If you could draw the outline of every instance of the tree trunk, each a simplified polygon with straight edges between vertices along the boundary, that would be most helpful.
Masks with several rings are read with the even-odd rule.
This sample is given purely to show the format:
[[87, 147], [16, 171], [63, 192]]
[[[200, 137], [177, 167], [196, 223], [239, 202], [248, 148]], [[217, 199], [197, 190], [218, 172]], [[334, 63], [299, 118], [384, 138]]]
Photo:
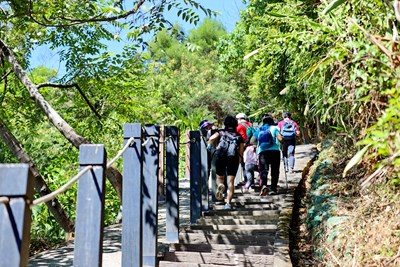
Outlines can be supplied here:
[[[19, 63], [13, 53], [4, 42], [4, 41], [0, 39], [0, 50], [1, 52], [9, 63], [14, 73], [29, 92], [31, 97], [36, 103], [39, 108], [43, 111], [50, 121], [65, 137], [65, 138], [77, 148], [82, 144], [86, 144], [91, 143], [80, 135], [60, 116], [44, 98], [40, 93], [36, 86], [30, 79], [25, 71]], [[115, 189], [117, 193], [120, 198], [122, 197], [122, 176], [120, 172], [113, 166], [112, 166], [106, 170], [106, 174], [109, 180]]]
[[[1, 137], [7, 145], [17, 159], [22, 163], [27, 163], [34, 178], [34, 186], [37, 192], [42, 196], [49, 194], [51, 191], [44, 180], [36, 167], [29, 156], [15, 137], [6, 126], [0, 118], [0, 133]], [[68, 233], [74, 232], [74, 224], [71, 220], [66, 212], [60, 204], [56, 198], [51, 201], [45, 202], [49, 210], [53, 215], [56, 220], [64, 230]]]

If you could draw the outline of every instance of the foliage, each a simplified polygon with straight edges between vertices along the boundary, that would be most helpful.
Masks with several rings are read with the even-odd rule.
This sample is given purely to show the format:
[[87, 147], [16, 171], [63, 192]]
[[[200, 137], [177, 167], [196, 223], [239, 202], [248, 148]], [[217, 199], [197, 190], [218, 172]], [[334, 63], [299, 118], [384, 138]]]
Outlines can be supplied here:
[[[224, 75], [217, 71], [215, 48], [216, 44], [210, 41], [222, 36], [226, 33], [222, 29], [220, 24], [212, 20], [206, 20], [197, 28], [192, 30], [186, 40], [178, 39], [176, 35], [170, 34], [165, 31], [158, 34], [154, 40], [149, 43], [149, 56], [152, 60], [148, 62], [148, 66], [151, 73], [148, 77], [147, 83], [151, 91], [157, 92], [157, 97], [160, 105], [168, 108], [165, 113], [161, 112], [159, 117], [164, 117], [164, 122], [169, 121], [180, 126], [181, 130], [190, 129], [197, 129], [200, 121], [206, 118], [216, 120], [220, 123], [227, 114], [233, 114], [236, 102], [237, 91], [237, 87], [231, 85]], [[196, 45], [199, 49], [191, 50], [187, 43], [191, 40], [191, 45]]]
[[290, 110], [305, 126], [316, 127], [311, 124], [322, 122], [325, 133], [334, 131], [346, 137], [346, 145], [352, 146], [372, 144], [371, 149], [367, 154], [372, 162], [379, 162], [376, 167], [382, 164], [392, 166], [390, 173], [398, 171], [398, 144], [397, 127], [398, 115], [398, 58], [396, 52], [398, 48], [398, 42], [390, 43], [392, 35], [397, 34], [393, 25], [396, 20], [391, 6], [384, 2], [353, 0], [355, 1], [333, 1], [329, 4], [311, 1], [302, 2], [292, 1], [250, 1], [248, 8], [241, 15], [242, 20], [234, 32], [225, 39], [220, 47], [220, 67], [230, 73], [247, 73], [247, 94], [252, 104], [251, 111], [270, 104], [272, 110]]

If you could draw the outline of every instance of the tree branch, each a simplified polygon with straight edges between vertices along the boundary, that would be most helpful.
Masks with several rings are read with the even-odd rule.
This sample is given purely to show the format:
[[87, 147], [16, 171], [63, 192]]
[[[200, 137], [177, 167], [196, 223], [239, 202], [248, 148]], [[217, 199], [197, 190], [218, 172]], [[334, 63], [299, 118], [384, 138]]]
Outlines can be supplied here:
[[116, 16], [108, 17], [104, 17], [104, 14], [98, 14], [90, 18], [86, 19], [78, 19], [63, 17], [59, 17], [59, 20], [60, 19], [71, 22], [72, 23], [58, 24], [50, 24], [42, 22], [34, 18], [34, 14], [32, 12], [32, 0], [30, 0], [29, 17], [35, 22], [40, 25], [47, 27], [61, 27], [74, 26], [86, 23], [95, 22], [105, 22], [114, 21], [125, 18], [131, 15], [136, 13], [139, 9], [145, 2], [145, 0], [140, 0], [133, 9], [130, 10], [122, 14]]
[[[9, 63], [14, 73], [30, 94], [30, 97], [34, 100], [38, 107], [42, 110], [49, 120], [59, 131], [67, 140], [77, 148], [82, 144], [89, 144], [89, 141], [83, 137], [79, 135], [73, 127], [69, 125], [45, 99], [38, 90], [37, 86], [33, 83], [29, 77], [26, 72], [18, 62], [15, 56], [2, 39], [0, 39], [0, 53], [4, 55], [5, 58]], [[112, 184], [116, 190], [119, 197], [122, 198], [122, 174], [113, 166], [106, 169], [107, 176]]]
[[77, 83], [69, 84], [63, 84], [47, 83], [44, 83], [37, 85], [38, 90], [39, 89], [45, 87], [67, 88], [76, 87], [78, 91], [89, 107], [99, 120], [101, 120], [101, 116], [100, 115], [93, 106], [90, 102], [89, 100], [81, 89], [79, 85]]

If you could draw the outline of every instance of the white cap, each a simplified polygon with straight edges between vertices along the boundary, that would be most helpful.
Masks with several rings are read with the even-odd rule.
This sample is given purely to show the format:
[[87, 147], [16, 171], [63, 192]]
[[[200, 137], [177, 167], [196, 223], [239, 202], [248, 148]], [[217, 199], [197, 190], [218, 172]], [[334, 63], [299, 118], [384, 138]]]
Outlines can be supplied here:
[[240, 118], [246, 119], [247, 119], [247, 118], [246, 114], [242, 113], [238, 113], [236, 116], [236, 119], [242, 119]]

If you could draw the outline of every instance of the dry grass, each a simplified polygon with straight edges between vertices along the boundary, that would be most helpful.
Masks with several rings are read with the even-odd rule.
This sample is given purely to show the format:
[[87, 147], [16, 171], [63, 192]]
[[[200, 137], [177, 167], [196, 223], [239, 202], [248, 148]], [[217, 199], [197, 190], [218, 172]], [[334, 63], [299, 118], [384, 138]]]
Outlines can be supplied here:
[[[366, 168], [360, 167], [351, 171], [349, 178], [343, 179], [341, 175], [348, 158], [344, 150], [338, 150], [336, 145], [325, 149], [319, 160], [310, 168], [310, 172], [303, 186], [303, 190], [308, 193], [303, 195], [300, 201], [305, 204], [299, 207], [297, 226], [297, 244], [293, 246], [294, 252], [292, 259], [294, 266], [400, 266], [400, 193], [394, 188], [385, 183], [374, 185], [362, 190], [358, 182], [367, 175]], [[305, 219], [310, 208], [304, 201], [314, 193], [309, 191], [312, 187], [311, 181], [323, 159], [329, 159], [331, 163], [323, 168], [318, 169], [318, 175], [328, 177], [323, 183], [329, 185], [323, 189], [323, 193], [329, 195], [335, 195], [334, 201], [335, 206], [330, 218], [345, 216], [347, 219], [334, 223], [324, 220], [319, 225], [319, 229], [314, 229], [310, 232], [305, 226]], [[317, 233], [324, 233], [316, 239]]]

